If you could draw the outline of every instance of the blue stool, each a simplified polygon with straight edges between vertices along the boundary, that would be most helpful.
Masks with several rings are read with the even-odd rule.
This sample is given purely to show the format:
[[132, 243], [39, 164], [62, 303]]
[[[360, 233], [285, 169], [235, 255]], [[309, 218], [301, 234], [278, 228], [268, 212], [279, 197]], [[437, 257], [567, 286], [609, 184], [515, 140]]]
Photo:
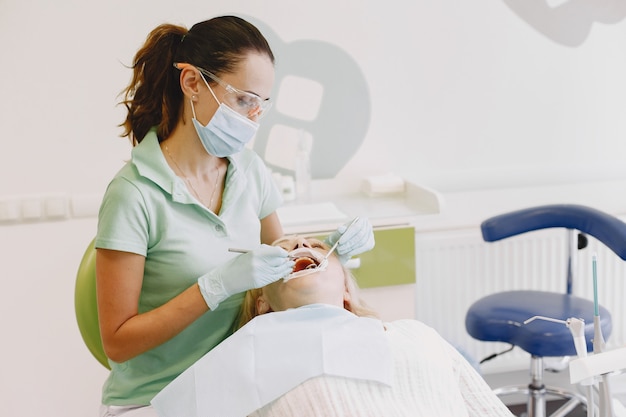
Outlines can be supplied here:
[[[496, 241], [535, 230], [550, 228], [564, 228], [568, 230], [569, 249], [566, 293], [558, 293], [539, 291], [510, 291], [497, 293], [481, 298], [470, 307], [466, 315], [466, 329], [473, 338], [483, 341], [507, 343], [522, 349], [531, 355], [530, 384], [504, 387], [493, 390], [499, 395], [521, 393], [527, 396], [527, 417], [546, 417], [546, 396], [550, 394], [568, 400], [554, 415], [565, 415], [581, 404], [586, 405], [586, 399], [582, 395], [555, 387], [546, 387], [543, 381], [544, 357], [564, 357], [577, 355], [569, 328], [562, 324], [540, 320], [523, 325], [524, 321], [537, 315], [564, 320], [571, 317], [584, 319], [588, 352], [592, 350], [594, 302], [571, 294], [576, 250], [587, 245], [585, 235], [593, 236], [617, 254], [621, 259], [626, 260], [626, 223], [597, 209], [579, 205], [544, 205], [498, 215], [483, 222], [481, 228], [484, 240], [488, 242]], [[600, 307], [601, 328], [605, 339], [611, 334], [611, 315], [605, 308]]]

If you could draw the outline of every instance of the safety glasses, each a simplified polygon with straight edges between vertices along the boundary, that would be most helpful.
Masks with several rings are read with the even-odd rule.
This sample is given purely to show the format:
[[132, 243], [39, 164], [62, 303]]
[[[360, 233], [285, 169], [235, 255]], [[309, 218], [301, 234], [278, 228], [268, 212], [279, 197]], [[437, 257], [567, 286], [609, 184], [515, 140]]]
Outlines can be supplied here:
[[225, 82], [212, 73], [202, 68], [186, 63], [174, 63], [174, 67], [180, 70], [187, 68], [195, 68], [203, 76], [209, 77], [213, 81], [223, 87], [226, 92], [222, 97], [222, 101], [238, 113], [249, 118], [256, 118], [260, 119], [271, 107], [271, 101], [262, 99], [258, 95], [238, 89]]

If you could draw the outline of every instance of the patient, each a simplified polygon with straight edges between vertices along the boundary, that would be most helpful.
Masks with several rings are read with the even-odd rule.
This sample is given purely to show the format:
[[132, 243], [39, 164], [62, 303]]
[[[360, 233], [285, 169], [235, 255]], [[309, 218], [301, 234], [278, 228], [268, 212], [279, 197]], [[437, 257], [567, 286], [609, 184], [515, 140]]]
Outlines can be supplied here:
[[282, 311], [292, 308], [296, 308], [312, 304], [327, 304], [342, 307], [356, 315], [377, 318], [378, 314], [362, 302], [358, 296], [358, 288], [356, 282], [349, 271], [332, 255], [329, 264], [324, 271], [298, 276], [319, 265], [320, 260], [329, 250], [326, 244], [314, 238], [307, 238], [296, 235], [282, 238], [274, 242], [273, 246], [279, 246], [288, 251], [291, 256], [297, 256], [293, 274], [296, 278], [286, 281], [280, 280], [263, 288], [253, 289], [246, 292], [239, 319], [239, 328], [258, 315], [276, 311]]
[[400, 320], [384, 324], [359, 298], [357, 285], [348, 270], [332, 255], [325, 270], [315, 271], [328, 247], [316, 239], [295, 236], [281, 239], [274, 243], [297, 255], [293, 278], [282, 280], [247, 293], [242, 307], [240, 329], [195, 364], [154, 398], [153, 404], [161, 417], [226, 416], [279, 417], [348, 416], [430, 416], [513, 416], [471, 365], [433, 329], [416, 320]]

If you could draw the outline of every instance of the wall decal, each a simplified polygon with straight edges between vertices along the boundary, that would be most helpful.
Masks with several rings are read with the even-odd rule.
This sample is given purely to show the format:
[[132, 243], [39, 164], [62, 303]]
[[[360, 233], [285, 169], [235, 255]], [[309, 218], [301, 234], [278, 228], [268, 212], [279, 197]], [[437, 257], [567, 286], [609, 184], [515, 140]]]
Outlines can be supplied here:
[[626, 18], [626, 0], [573, 0], [561, 1], [553, 6], [554, 0], [503, 0], [505, 4], [532, 27], [550, 39], [565, 46], [575, 47], [579, 46], [587, 39], [594, 23], [615, 24]]
[[[266, 24], [250, 17], [245, 17], [259, 28], [268, 40], [276, 58], [276, 79], [274, 91], [274, 106], [262, 121], [253, 149], [264, 159], [271, 170], [284, 174], [293, 174], [291, 153], [295, 154], [298, 140], [303, 137], [312, 138], [311, 161], [311, 175], [313, 179], [332, 179], [346, 164], [357, 151], [364, 140], [368, 129], [371, 111], [370, 94], [365, 77], [357, 62], [344, 50], [333, 44], [318, 40], [300, 40], [285, 42]], [[272, 156], [278, 153], [289, 156], [287, 162], [281, 162]]]

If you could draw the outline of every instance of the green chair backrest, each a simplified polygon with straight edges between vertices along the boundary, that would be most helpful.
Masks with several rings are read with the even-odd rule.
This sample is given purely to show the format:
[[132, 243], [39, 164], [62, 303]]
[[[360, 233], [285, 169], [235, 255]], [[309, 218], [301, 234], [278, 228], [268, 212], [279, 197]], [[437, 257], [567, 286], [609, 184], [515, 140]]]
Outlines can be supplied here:
[[96, 293], [96, 271], [95, 267], [96, 257], [96, 250], [94, 246], [94, 240], [92, 240], [84, 254], [78, 269], [75, 288], [75, 312], [78, 325], [81, 335], [87, 347], [94, 357], [104, 366], [109, 369], [111, 369], [103, 348], [99, 326]]

